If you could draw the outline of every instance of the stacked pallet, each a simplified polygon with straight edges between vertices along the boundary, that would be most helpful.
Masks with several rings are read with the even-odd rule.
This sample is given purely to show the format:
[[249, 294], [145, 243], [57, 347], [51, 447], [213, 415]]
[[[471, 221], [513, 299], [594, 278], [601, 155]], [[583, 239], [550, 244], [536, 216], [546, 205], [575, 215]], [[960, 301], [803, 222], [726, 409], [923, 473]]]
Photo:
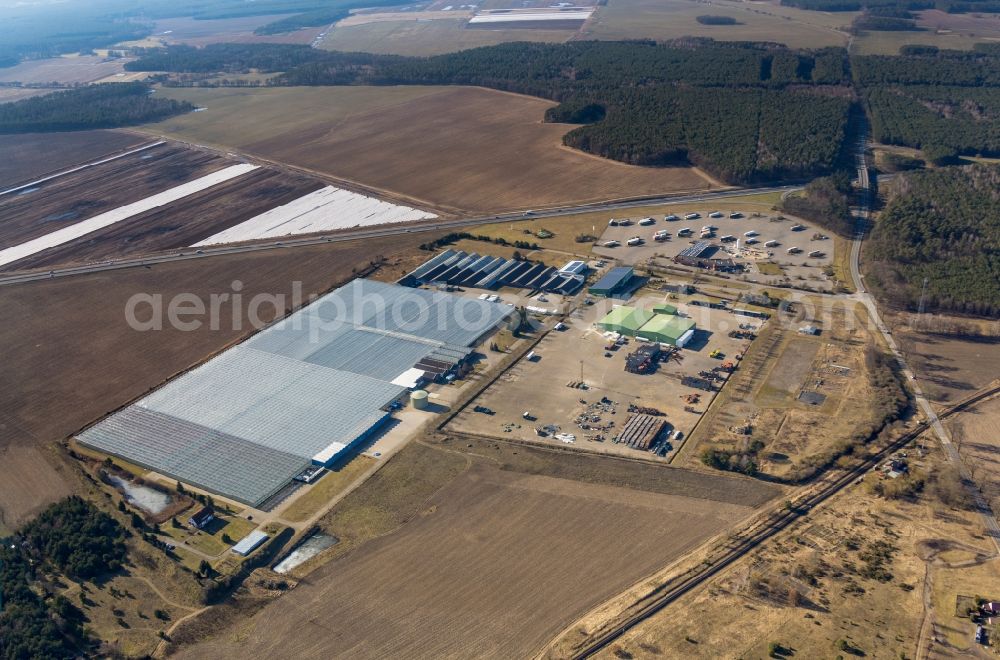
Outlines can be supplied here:
[[617, 442], [635, 449], [647, 450], [663, 430], [666, 424], [664, 418], [642, 413], [636, 413], [629, 418], [618, 437]]

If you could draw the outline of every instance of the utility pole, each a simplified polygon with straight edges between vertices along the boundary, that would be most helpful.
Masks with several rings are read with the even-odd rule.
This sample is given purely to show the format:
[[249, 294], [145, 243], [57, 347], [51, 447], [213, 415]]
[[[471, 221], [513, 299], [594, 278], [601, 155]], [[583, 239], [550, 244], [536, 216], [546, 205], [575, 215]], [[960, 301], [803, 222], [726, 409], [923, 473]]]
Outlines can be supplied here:
[[920, 300], [918, 305], [917, 320], [917, 327], [918, 331], [922, 327], [923, 315], [925, 311], [925, 305], [926, 291], [929, 279], [924, 277], [922, 285], [922, 290]]
[[580, 359], [580, 382], [583, 383], [584, 379], [584, 361]]

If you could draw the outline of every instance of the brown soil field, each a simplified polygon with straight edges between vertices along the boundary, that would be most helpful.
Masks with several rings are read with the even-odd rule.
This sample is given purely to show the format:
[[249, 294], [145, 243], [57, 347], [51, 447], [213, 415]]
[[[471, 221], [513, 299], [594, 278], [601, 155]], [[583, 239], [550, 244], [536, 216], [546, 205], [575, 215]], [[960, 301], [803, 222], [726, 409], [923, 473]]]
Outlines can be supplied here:
[[[643, 168], [602, 159], [563, 147], [560, 138], [572, 127], [541, 122], [550, 101], [483, 89], [466, 87], [406, 88], [331, 87], [258, 90], [167, 90], [167, 97], [187, 99], [208, 110], [148, 126], [149, 130], [199, 142], [236, 148], [271, 160], [288, 163], [381, 190], [390, 191], [420, 204], [454, 212], [489, 212], [542, 207], [708, 188], [713, 184], [696, 168]], [[282, 131], [266, 121], [274, 115], [295, 117], [291, 126]]]
[[286, 17], [292, 14], [273, 15], [251, 16], [234, 18], [201, 20], [190, 18], [174, 18], [157, 20], [153, 33], [149, 38], [172, 44], [184, 44], [198, 47], [213, 43], [274, 43], [309, 44], [325, 28], [321, 27], [297, 30], [284, 34], [255, 36], [254, 30], [261, 26]]
[[967, 338], [916, 332], [908, 329], [897, 329], [894, 336], [902, 349], [925, 395], [932, 401], [943, 404], [960, 400], [985, 386], [1000, 374], [1000, 337]]
[[[395, 529], [351, 549], [308, 575], [297, 587], [250, 619], [202, 644], [183, 649], [180, 657], [254, 658], [288, 654], [297, 657], [527, 657], [545, 645], [562, 628], [584, 612], [749, 514], [751, 507], [652, 491], [622, 476], [628, 486], [594, 483], [603, 475], [629, 472], [627, 468], [644, 466], [603, 458], [585, 457], [592, 480], [582, 475], [552, 474], [537, 469], [542, 462], [555, 467], [569, 456], [509, 445], [497, 446], [460, 440], [453, 447], [412, 443], [391, 459], [385, 468], [333, 509], [330, 524], [336, 529], [338, 517], [358, 517], [371, 505], [384, 501], [381, 491], [422, 477], [405, 468], [391, 482], [377, 478], [396, 463], [458, 463], [427, 497], [409, 503], [416, 510]], [[777, 492], [770, 487], [748, 482], [759, 493]]]
[[0, 248], [17, 245], [105, 212], [140, 200], [225, 167], [229, 163], [215, 155], [177, 145], [162, 145], [145, 151], [66, 175], [41, 184], [35, 189], [0, 197], [0, 215], [4, 220], [0, 227]]
[[0, 136], [0, 153], [4, 154], [0, 162], [0, 185], [4, 188], [31, 181], [46, 175], [99, 159], [105, 156], [150, 142], [148, 138], [135, 134], [111, 130], [96, 130], [64, 133], [33, 133]]
[[44, 84], [51, 83], [64, 84], [87, 83], [111, 76], [122, 71], [126, 59], [109, 59], [98, 56], [67, 56], [25, 61], [13, 67], [0, 69], [0, 82], [19, 82], [23, 84]]
[[[0, 472], [3, 476], [0, 480], [0, 536], [6, 536], [26, 520], [38, 513], [51, 503], [71, 493], [69, 482], [63, 477], [66, 466], [46, 459], [43, 448], [27, 445], [0, 445]], [[0, 417], [0, 434], [6, 434], [11, 431], [6, 422]]]
[[8, 265], [4, 269], [13, 270], [50, 267], [59, 264], [90, 262], [110, 258], [187, 247], [219, 231], [231, 227], [259, 214], [321, 188], [323, 184], [316, 180], [264, 168], [112, 225], [60, 246], [54, 247]]
[[[746, 555], [727, 570], [630, 631], [598, 658], [658, 657], [767, 658], [772, 641], [789, 650], [778, 657], [825, 658], [841, 657], [898, 658], [946, 657], [994, 657], [971, 652], [974, 626], [967, 617], [955, 617], [956, 595], [964, 594], [996, 599], [1000, 585], [996, 571], [995, 549], [974, 513], [949, 508], [937, 500], [930, 487], [911, 499], [889, 500], [872, 494], [868, 483], [881, 477], [871, 473], [864, 483], [853, 486], [809, 514], [776, 539]], [[890, 550], [882, 572], [869, 571], [869, 556], [879, 554], [876, 544], [886, 544]], [[934, 470], [944, 458], [934, 450], [924, 459], [910, 461], [917, 470]], [[843, 639], [853, 651], [837, 647]]]
[[0, 87], [0, 103], [11, 102], [51, 93], [52, 90], [48, 89], [21, 88], [17, 87]]
[[[391, 242], [363, 241], [298, 248], [293, 252], [271, 251], [186, 260], [154, 266], [0, 287], [0, 305], [8, 315], [0, 330], [0, 343], [4, 348], [4, 368], [0, 374], [0, 447], [43, 447], [60, 440], [250, 333], [246, 304], [236, 314], [240, 326], [226, 322], [234, 316], [231, 301], [220, 306], [220, 330], [212, 330], [206, 321], [199, 330], [186, 332], [168, 326], [164, 330], [141, 332], [131, 329], [125, 319], [125, 303], [134, 293], [162, 294], [165, 306], [176, 293], [191, 292], [207, 300], [210, 293], [231, 293], [234, 280], [241, 281], [244, 304], [256, 293], [285, 294], [287, 303], [295, 281], [299, 282], [304, 296], [325, 291], [350, 279], [353, 269], [362, 269], [377, 252], [389, 257], [412, 248], [426, 238], [396, 237]], [[48, 463], [21, 452], [17, 461], [0, 461], [0, 484], [15, 484], [24, 479], [33, 480], [38, 492], [32, 497], [0, 497], [4, 520], [17, 521], [64, 493]], [[29, 458], [38, 466], [34, 471], [19, 469]], [[263, 305], [261, 315], [268, 316], [270, 306]]]
[[[319, 42], [318, 47], [330, 50], [349, 51], [358, 51], [415, 56], [427, 56], [516, 41], [563, 43], [578, 34], [577, 25], [571, 30], [498, 28], [495, 24], [491, 29], [467, 29], [467, 18], [440, 18], [433, 20], [418, 20], [407, 18], [398, 20], [383, 20], [349, 24], [339, 23]], [[461, 14], [462, 12], [450, 11], [446, 14]]]

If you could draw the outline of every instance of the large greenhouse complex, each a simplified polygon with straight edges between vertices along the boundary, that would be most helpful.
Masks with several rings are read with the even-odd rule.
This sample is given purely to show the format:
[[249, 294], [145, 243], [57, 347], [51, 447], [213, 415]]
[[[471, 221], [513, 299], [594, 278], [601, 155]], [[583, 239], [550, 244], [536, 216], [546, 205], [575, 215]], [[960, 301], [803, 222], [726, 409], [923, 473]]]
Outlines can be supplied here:
[[119, 457], [185, 483], [258, 507], [310, 465], [329, 465], [372, 434], [389, 418], [393, 405], [422, 383], [460, 373], [478, 344], [512, 314], [511, 307], [454, 295], [359, 279], [332, 292], [82, 432], [78, 437], [82, 444]]

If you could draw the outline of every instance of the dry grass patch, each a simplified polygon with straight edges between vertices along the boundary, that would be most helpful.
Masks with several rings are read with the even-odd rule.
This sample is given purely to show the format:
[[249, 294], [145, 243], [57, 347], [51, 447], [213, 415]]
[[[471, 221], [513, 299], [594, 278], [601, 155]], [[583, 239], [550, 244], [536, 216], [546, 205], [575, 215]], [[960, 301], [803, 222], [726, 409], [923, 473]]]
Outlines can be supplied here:
[[[924, 618], [924, 582], [929, 560], [932, 599], [927, 604], [932, 622], [959, 630], [954, 647], [933, 643], [930, 657], [949, 657], [970, 645], [974, 625], [954, 617], [956, 594], [975, 593], [994, 598], [999, 585], [994, 562], [953, 569], [941, 569], [930, 548], [963, 550], [963, 559], [993, 552], [974, 513], [946, 509], [928, 492], [912, 500], [887, 500], [872, 495], [864, 483], [852, 487], [763, 547], [749, 553], [734, 566], [631, 631], [601, 658], [612, 658], [623, 650], [636, 656], [746, 658], [767, 656], [772, 641], [794, 651], [794, 658], [852, 657], [839, 647], [839, 639], [868, 657], [923, 657], [917, 652]], [[938, 453], [910, 463], [921, 469], [938, 464], [942, 457]], [[943, 640], [943, 628], [926, 628], [924, 643], [936, 632]]]
[[[359, 51], [412, 56], [427, 56], [515, 41], [550, 42], [565, 42], [578, 33], [576, 29], [466, 29], [467, 18], [437, 18], [433, 20], [410, 18], [391, 18], [387, 16], [385, 20], [346, 24], [350, 19], [338, 24], [318, 45], [322, 48], [349, 52]], [[452, 15], [459, 12], [446, 12]]]
[[376, 464], [376, 460], [367, 456], [359, 454], [352, 457], [348, 461], [331, 469], [316, 483], [303, 487], [300, 494], [279, 514], [283, 519], [294, 522], [301, 522], [308, 519], [319, 511], [335, 497], [343, 492], [353, 483]]
[[[663, 40], [688, 36], [706, 37], [724, 41], [763, 41], [783, 43], [793, 48], [815, 48], [847, 45], [849, 34], [837, 28], [849, 25], [855, 13], [844, 12], [830, 13], [801, 10], [782, 6], [777, 2], [756, 2], [750, 3], [715, 0], [708, 2], [691, 2], [687, 0], [612, 0], [600, 8], [583, 31], [587, 37], [610, 40], [648, 38]], [[696, 21], [696, 17], [705, 14], [727, 16], [739, 21], [737, 25], [704, 25]]]

